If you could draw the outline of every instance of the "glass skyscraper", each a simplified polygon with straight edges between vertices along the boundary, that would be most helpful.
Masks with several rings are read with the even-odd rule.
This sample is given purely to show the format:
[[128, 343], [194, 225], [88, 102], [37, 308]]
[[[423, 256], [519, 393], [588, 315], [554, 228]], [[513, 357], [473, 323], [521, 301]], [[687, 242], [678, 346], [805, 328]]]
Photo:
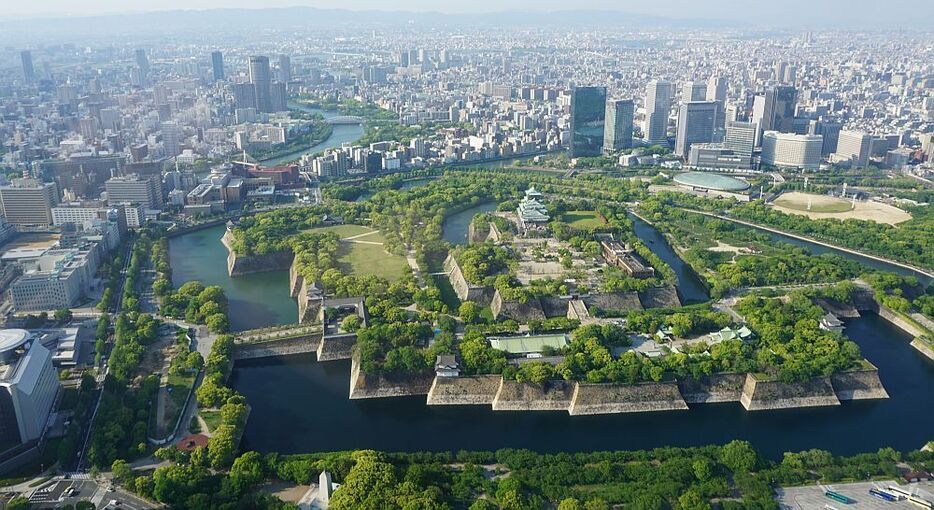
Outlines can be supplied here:
[[606, 87], [577, 87], [572, 90], [571, 101], [571, 141], [570, 153], [571, 157], [592, 157], [601, 155], [604, 138], [606, 103]]

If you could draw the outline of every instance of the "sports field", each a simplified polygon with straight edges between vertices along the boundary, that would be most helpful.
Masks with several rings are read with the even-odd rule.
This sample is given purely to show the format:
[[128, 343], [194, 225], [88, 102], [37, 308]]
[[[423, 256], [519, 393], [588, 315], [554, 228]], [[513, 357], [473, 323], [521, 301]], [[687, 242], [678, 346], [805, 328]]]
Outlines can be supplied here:
[[395, 281], [405, 275], [408, 270], [408, 264], [403, 257], [386, 252], [383, 245], [385, 239], [379, 231], [360, 225], [337, 225], [312, 229], [310, 231], [331, 231], [341, 236], [341, 247], [339, 251], [338, 262], [343, 272], [360, 276], [375, 275], [391, 281]]
[[[772, 206], [783, 213], [805, 215], [813, 219], [819, 219], [830, 218], [844, 220], [849, 218], [875, 221], [879, 223], [896, 224], [911, 219], [910, 214], [903, 210], [890, 205], [873, 201], [856, 201], [855, 208], [852, 201], [836, 197], [798, 192], [784, 193], [778, 198], [772, 202]], [[810, 210], [807, 209], [810, 201]]]
[[576, 229], [583, 230], [587, 230], [600, 227], [605, 224], [604, 220], [594, 211], [568, 211], [562, 216], [561, 220]]

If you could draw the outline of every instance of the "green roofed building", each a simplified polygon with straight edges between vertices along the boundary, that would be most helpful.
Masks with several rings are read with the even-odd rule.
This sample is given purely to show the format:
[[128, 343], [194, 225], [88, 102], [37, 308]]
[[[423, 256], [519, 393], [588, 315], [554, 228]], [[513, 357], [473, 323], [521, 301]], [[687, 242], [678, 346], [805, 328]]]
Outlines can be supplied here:
[[519, 336], [511, 337], [488, 337], [487, 339], [493, 348], [504, 351], [510, 354], [520, 354], [539, 353], [548, 348], [557, 350], [566, 347], [569, 343], [568, 335], [564, 334], [548, 334], [544, 335]]
[[719, 331], [710, 334], [711, 342], [717, 342], [729, 340], [738, 339], [745, 341], [749, 340], [753, 335], [752, 331], [744, 325], [737, 329], [734, 329], [729, 327], [725, 327]]

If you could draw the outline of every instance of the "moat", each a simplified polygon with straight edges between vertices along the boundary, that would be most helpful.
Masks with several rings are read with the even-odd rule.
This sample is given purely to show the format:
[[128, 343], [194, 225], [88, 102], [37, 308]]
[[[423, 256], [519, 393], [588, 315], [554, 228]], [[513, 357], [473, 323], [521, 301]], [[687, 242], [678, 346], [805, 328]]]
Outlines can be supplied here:
[[231, 386], [246, 397], [253, 407], [253, 417], [247, 424], [243, 447], [263, 452], [292, 453], [370, 448], [392, 451], [527, 448], [545, 452], [634, 449], [723, 443], [737, 438], [749, 440], [761, 453], [778, 459], [783, 451], [822, 448], [838, 454], [853, 454], [888, 446], [903, 450], [915, 449], [929, 440], [928, 433], [934, 426], [934, 364], [909, 347], [909, 337], [872, 313], [848, 322], [847, 334], [859, 344], [866, 358], [878, 366], [882, 381], [892, 398], [882, 400], [845, 402], [838, 407], [746, 412], [739, 403], [692, 405], [689, 411], [576, 417], [563, 412], [493, 412], [487, 407], [427, 407], [424, 396], [368, 400], [348, 400], [349, 361], [317, 363], [312, 354], [237, 363], [231, 379]]
[[[934, 365], [909, 346], [910, 337], [872, 313], [848, 322], [847, 335], [859, 344], [865, 357], [879, 368], [880, 377], [891, 398], [884, 400], [845, 402], [839, 407], [747, 412], [737, 403], [692, 405], [690, 411], [580, 417], [573, 417], [561, 412], [494, 412], [486, 407], [427, 407], [424, 396], [369, 400], [348, 400], [350, 361], [317, 363], [313, 354], [238, 362], [230, 382], [253, 405], [253, 417], [247, 426], [243, 447], [264, 452], [275, 451], [286, 453], [364, 448], [398, 451], [471, 449], [528, 448], [540, 451], [577, 451], [652, 448], [667, 445], [685, 446], [725, 442], [736, 438], [747, 439], [765, 454], [777, 458], [783, 451], [820, 448], [844, 455], [889, 446], [904, 450], [918, 448], [934, 425]], [[219, 241], [225, 228], [218, 227], [173, 238], [170, 248], [175, 284], [194, 279], [224, 287], [230, 300], [232, 328], [239, 330], [295, 322], [297, 314], [296, 303], [288, 296], [287, 273], [281, 271], [229, 278], [225, 267], [226, 251]], [[687, 303], [707, 300], [706, 288], [653, 227], [635, 218], [635, 229], [640, 238], [676, 271], [680, 296]], [[475, 213], [491, 210], [494, 204], [482, 204], [447, 218], [442, 237], [453, 243], [464, 243], [468, 222]], [[284, 419], [290, 434], [279, 434]], [[258, 416], [277, 416], [275, 420], [254, 419]]]

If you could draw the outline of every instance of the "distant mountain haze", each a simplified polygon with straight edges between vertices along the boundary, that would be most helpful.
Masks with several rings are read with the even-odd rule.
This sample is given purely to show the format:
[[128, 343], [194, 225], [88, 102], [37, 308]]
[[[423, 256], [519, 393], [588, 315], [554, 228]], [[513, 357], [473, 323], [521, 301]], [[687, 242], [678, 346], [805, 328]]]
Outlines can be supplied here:
[[116, 23], [152, 28], [152, 16], [158, 11], [160, 20], [183, 24], [203, 22], [215, 23], [298, 24], [305, 18], [347, 23], [351, 17], [356, 22], [395, 22], [409, 18], [419, 21], [438, 23], [516, 24], [567, 23], [580, 24], [635, 23], [649, 21], [689, 22], [716, 21], [737, 24], [737, 28], [772, 27], [827, 27], [870, 28], [884, 26], [931, 27], [934, 20], [934, 3], [929, 0], [905, 0], [898, 2], [874, 0], [663, 0], [652, 2], [629, 0], [578, 0], [571, 4], [563, 0], [513, 0], [506, 2], [495, 0], [448, 1], [424, 0], [321, 0], [312, 2], [299, 0], [264, 0], [262, 9], [256, 9], [257, 3], [251, 0], [162, 0], [158, 2], [131, 0], [36, 0], [29, 2], [6, 2], [0, 13], [0, 21], [32, 24], [38, 17], [49, 23], [52, 19], [66, 20], [69, 28], [101, 29], [100, 25], [85, 18], [105, 16], [104, 26]]

